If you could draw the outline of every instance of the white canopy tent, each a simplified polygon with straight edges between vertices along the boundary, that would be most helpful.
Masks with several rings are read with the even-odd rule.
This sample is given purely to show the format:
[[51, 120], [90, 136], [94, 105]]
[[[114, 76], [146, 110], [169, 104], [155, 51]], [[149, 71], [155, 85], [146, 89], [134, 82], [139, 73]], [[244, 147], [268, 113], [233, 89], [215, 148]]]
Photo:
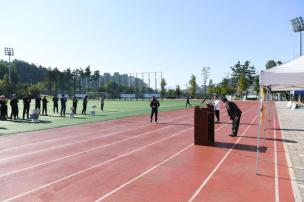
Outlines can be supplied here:
[[[257, 147], [256, 168], [256, 174], [259, 174], [259, 157], [260, 147], [261, 125], [261, 114], [264, 108], [264, 112], [266, 117], [269, 113], [268, 107], [270, 91], [289, 91], [293, 90], [304, 89], [304, 55], [291, 61], [267, 70], [261, 71], [260, 76], [260, 85], [261, 89], [265, 87], [267, 88], [266, 100], [266, 104], [263, 104], [263, 99], [260, 95], [259, 121], [258, 125], [259, 127], [257, 142]], [[265, 117], [264, 124], [264, 129], [265, 131], [266, 119]]]
[[260, 76], [260, 86], [269, 87], [270, 87], [272, 91], [277, 90], [295, 90], [304, 88], [304, 56], [301, 56], [289, 62], [283, 64], [264, 71], [261, 71]]

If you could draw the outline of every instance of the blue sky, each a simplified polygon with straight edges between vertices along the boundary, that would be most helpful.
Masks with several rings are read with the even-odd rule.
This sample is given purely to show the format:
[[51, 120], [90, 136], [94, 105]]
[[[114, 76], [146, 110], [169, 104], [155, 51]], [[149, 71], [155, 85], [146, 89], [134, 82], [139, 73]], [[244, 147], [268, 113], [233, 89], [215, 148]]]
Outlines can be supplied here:
[[[15, 51], [15, 58], [48, 67], [58, 67], [58, 69], [84, 67], [90, 65], [92, 70], [98, 69], [102, 72], [112, 72], [130, 73], [134, 72], [161, 71], [169, 86], [173, 87], [179, 83], [183, 89], [193, 74], [197, 76], [199, 85], [201, 82], [201, 70], [203, 66], [211, 66], [210, 76], [215, 82], [219, 82], [236, 62], [250, 60], [258, 71], [264, 68], [267, 60], [271, 59], [289, 61], [299, 55], [299, 35], [293, 32], [290, 23], [290, 19], [300, 16], [304, 16], [304, 2], [300, 0], [185, 0], [63, 0], [20, 0], [0, 1], [0, 48], [13, 47]], [[0, 54], [0, 59], [6, 59], [4, 52]]]

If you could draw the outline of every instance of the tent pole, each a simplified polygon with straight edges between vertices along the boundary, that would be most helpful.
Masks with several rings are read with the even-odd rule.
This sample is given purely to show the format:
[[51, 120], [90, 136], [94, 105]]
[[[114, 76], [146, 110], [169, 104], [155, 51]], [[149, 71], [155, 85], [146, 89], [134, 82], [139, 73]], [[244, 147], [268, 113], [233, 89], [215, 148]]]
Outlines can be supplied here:
[[260, 145], [261, 125], [260, 120], [261, 122], [261, 118], [262, 102], [261, 95], [259, 95], [259, 102], [258, 117], [258, 129], [257, 144], [256, 160], [256, 175], [259, 175], [259, 159]]
[[268, 123], [267, 120], [268, 120], [270, 116], [269, 105], [269, 89], [267, 86], [266, 93], [266, 102], [265, 111], [266, 109], [265, 115], [266, 115], [264, 119], [264, 125], [263, 129], [264, 133], [263, 142], [263, 146], [264, 148], [267, 133], [266, 132], [268, 124], [266, 123]]

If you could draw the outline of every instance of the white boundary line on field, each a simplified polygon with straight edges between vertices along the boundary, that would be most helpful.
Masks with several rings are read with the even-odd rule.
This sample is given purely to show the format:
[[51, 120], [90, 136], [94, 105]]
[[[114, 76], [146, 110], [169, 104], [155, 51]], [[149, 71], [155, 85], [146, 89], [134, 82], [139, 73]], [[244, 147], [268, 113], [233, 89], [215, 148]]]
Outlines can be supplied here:
[[[291, 185], [295, 202], [302, 202], [302, 200], [299, 188], [298, 189], [298, 185], [295, 179], [296, 179], [291, 160], [288, 148], [285, 141], [283, 141], [284, 151], [285, 149], [285, 155], [287, 163], [289, 173], [291, 180]], [[276, 113], [278, 118], [279, 124], [280, 129], [282, 126], [281, 122], [280, 115], [277, 111], [277, 109], [276, 108]], [[286, 140], [286, 137], [283, 130], [281, 130], [282, 139]], [[275, 107], [277, 107], [277, 103], [275, 103]]]
[[14, 196], [3, 200], [3, 202], [6, 202], [11, 201], [17, 199], [21, 197], [40, 190], [50, 186], [57, 183], [68, 179], [86, 172], [91, 170], [93, 169], [109, 163], [121, 158], [125, 157], [139, 151], [166, 140], [179, 135], [183, 133], [188, 130], [193, 129], [191, 128], [187, 128], [170, 136], [166, 137], [154, 142], [144, 146], [128, 152], [111, 159], [108, 160], [98, 164], [74, 173], [72, 174], [59, 179], [43, 185], [36, 188], [20, 194]]
[[197, 190], [194, 193], [189, 200], [189, 202], [192, 202], [197, 196], [200, 192], [206, 185], [213, 176], [215, 173], [223, 163], [228, 156], [232, 151], [236, 145], [241, 139], [243, 135], [247, 132], [250, 127], [252, 127], [252, 125], [250, 124], [254, 123], [257, 118], [257, 116], [255, 116], [255, 117], [250, 123], [245, 130], [238, 139], [234, 142], [232, 147], [231, 147], [220, 161], [211, 172], [207, 177], [201, 184]]

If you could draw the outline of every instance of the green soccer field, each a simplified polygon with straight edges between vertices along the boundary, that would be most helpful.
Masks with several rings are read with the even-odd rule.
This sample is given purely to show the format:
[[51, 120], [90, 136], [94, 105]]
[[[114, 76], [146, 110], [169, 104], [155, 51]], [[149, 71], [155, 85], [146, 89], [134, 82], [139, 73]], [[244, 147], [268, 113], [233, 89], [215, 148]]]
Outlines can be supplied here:
[[[0, 121], [0, 135], [16, 133], [45, 129], [85, 123], [107, 120], [111, 119], [142, 114], [146, 114], [150, 113], [149, 101], [111, 101], [105, 100], [104, 112], [100, 110], [100, 102], [97, 100], [89, 100], [87, 110], [87, 115], [81, 115], [82, 106], [82, 102], [81, 100], [78, 102], [77, 113], [74, 118], [69, 118], [70, 109], [72, 105], [72, 101], [69, 99], [67, 103], [66, 118], [60, 117], [60, 114], [53, 114], [53, 104], [51, 101], [48, 105], [48, 116], [40, 116], [38, 123], [32, 123], [31, 120], [22, 120], [22, 114], [23, 108], [22, 99], [19, 102], [19, 120], [12, 121], [10, 120], [4, 121]], [[164, 111], [185, 108], [185, 100], [165, 100], [160, 102], [160, 106], [159, 111]], [[90, 115], [92, 108], [95, 104], [96, 108], [96, 115], [94, 116]], [[32, 99], [30, 111], [34, 110], [34, 105], [35, 101]], [[192, 106], [200, 104], [198, 101], [191, 101]], [[10, 117], [10, 106], [8, 106], [8, 114]], [[59, 103], [59, 112], [60, 110], [60, 101]]]

